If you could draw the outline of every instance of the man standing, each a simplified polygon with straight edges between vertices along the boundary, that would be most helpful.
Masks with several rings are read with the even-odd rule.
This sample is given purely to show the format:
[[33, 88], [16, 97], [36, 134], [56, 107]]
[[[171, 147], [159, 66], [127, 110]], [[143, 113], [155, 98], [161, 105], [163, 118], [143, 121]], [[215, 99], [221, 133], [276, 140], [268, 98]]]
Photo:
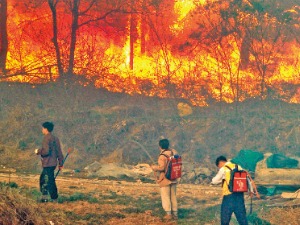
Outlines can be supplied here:
[[49, 192], [52, 201], [57, 201], [58, 196], [56, 183], [55, 182], [54, 171], [57, 165], [57, 160], [59, 163], [59, 169], [61, 170], [63, 166], [63, 155], [61, 149], [60, 143], [58, 138], [51, 134], [54, 128], [54, 124], [50, 122], [44, 122], [42, 125], [42, 132], [44, 136], [42, 143], [42, 148], [34, 150], [36, 154], [41, 156], [43, 170], [40, 176], [40, 190], [43, 194], [41, 201], [46, 203], [48, 200], [48, 194]]
[[[229, 225], [231, 219], [232, 213], [234, 213], [239, 224], [242, 225], [248, 225], [244, 200], [244, 194], [242, 193], [233, 193], [229, 191], [228, 185], [230, 181], [230, 176], [231, 170], [229, 169], [234, 169], [235, 165], [234, 163], [228, 162], [227, 161], [226, 157], [222, 156], [219, 156], [216, 160], [216, 165], [219, 169], [219, 170], [217, 174], [212, 180], [211, 184], [218, 184], [222, 183], [222, 192], [223, 196], [221, 208], [221, 225]], [[239, 165], [239, 170], [243, 170], [242, 169]]]
[[159, 141], [159, 146], [160, 154], [158, 158], [158, 165], [152, 165], [151, 168], [152, 168], [154, 172], [158, 172], [159, 174], [157, 181], [160, 187], [161, 193], [162, 206], [166, 213], [164, 219], [169, 220], [173, 218], [173, 219], [177, 220], [178, 218], [177, 207], [176, 188], [177, 184], [177, 180], [172, 181], [168, 180], [165, 176], [165, 172], [167, 164], [167, 157], [177, 154], [176, 150], [170, 149], [169, 148], [169, 143], [168, 139], [163, 139]]

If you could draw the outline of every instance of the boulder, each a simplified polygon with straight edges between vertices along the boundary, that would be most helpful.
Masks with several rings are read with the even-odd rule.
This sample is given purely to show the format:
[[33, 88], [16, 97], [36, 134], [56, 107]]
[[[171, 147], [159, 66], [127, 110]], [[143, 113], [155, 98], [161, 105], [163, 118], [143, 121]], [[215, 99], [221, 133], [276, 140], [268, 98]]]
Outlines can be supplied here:
[[103, 177], [113, 177], [117, 178], [124, 177], [124, 176], [136, 178], [138, 177], [136, 173], [131, 170], [127, 165], [123, 164], [112, 163], [108, 163], [106, 164], [102, 164], [100, 169], [95, 173], [96, 176]]
[[183, 102], [179, 103], [178, 103], [177, 107], [179, 116], [183, 117], [186, 116], [191, 115], [193, 112], [192, 107], [186, 103], [181, 103]]
[[150, 166], [149, 164], [136, 164], [138, 165], [134, 166], [132, 171], [137, 174], [138, 174], [142, 176], [152, 176], [150, 175], [154, 172], [153, 171]]
[[206, 184], [210, 182], [213, 175], [214, 175], [215, 171], [209, 168], [200, 166], [200, 165], [192, 163], [186, 162], [188, 163], [184, 163], [182, 173], [182, 177], [181, 181], [184, 183], [191, 183], [198, 184], [203, 183], [201, 184]]
[[197, 179], [197, 178], [202, 176], [207, 177], [211, 175], [211, 174], [207, 168], [195, 168], [191, 171], [186, 173], [187, 175], [187, 179], [189, 180], [193, 180]]
[[267, 164], [267, 159], [268, 159], [274, 154], [270, 153], [266, 153], [265, 155], [264, 153], [264, 160], [260, 161], [257, 165], [257, 167], [255, 173], [255, 181], [257, 185], [266, 186], [281, 186], [281, 187], [285, 186], [285, 187], [289, 186], [300, 187], [300, 168], [269, 168]]
[[138, 176], [138, 175], [135, 171], [134, 173], [133, 167], [125, 164], [119, 163], [103, 163], [95, 162], [91, 164], [84, 168], [87, 172], [88, 174], [88, 176], [105, 177], [111, 177], [120, 178], [125, 176], [135, 178], [139, 177]]
[[102, 164], [96, 161], [91, 164], [85, 167], [84, 170], [88, 172], [90, 175], [90, 173], [94, 173], [100, 169]]

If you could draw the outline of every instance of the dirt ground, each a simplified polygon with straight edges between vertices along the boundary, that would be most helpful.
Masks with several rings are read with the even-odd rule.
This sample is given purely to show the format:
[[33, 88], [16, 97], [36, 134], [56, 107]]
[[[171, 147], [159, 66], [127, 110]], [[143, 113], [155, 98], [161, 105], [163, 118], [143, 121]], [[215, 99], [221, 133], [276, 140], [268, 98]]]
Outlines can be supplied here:
[[[154, 208], [141, 212], [137, 211], [135, 212], [125, 213], [126, 217], [122, 216], [132, 201], [138, 201], [144, 198], [148, 198], [153, 199], [153, 203], [160, 208], [159, 188], [156, 184], [148, 183], [120, 181], [92, 179], [87, 179], [72, 177], [63, 177], [61, 176], [57, 178], [57, 186], [61, 195], [71, 195], [77, 193], [89, 194], [92, 193], [95, 197], [100, 199], [113, 193], [120, 197], [125, 196], [131, 196], [127, 203], [118, 204], [119, 199], [112, 199], [111, 204], [107, 201], [102, 204], [95, 204], [85, 200], [77, 201], [68, 201], [61, 203], [51, 203], [43, 204], [39, 203], [41, 208], [45, 208], [46, 211], [50, 207], [57, 211], [64, 212], [64, 216], [54, 214], [52, 219], [50, 215], [48, 220], [54, 222], [54, 224], [65, 224], [67, 220], [69, 225], [68, 217], [76, 215], [77, 220], [75, 224], [98, 224], [89, 217], [97, 215], [105, 215], [110, 218], [99, 224], [114, 225], [112, 224], [136, 225], [150, 224], [148, 225], [185, 224], [215, 225], [219, 223], [218, 219], [219, 215], [217, 211], [215, 213], [215, 219], [204, 223], [193, 220], [179, 219], [179, 221], [173, 221], [167, 222], [162, 220], [162, 215], [157, 215]], [[184, 212], [190, 211], [195, 213], [200, 212], [205, 208], [216, 206], [221, 203], [221, 187], [203, 185], [179, 184], [177, 191], [179, 207]], [[300, 213], [300, 208], [292, 206], [287, 211], [281, 207], [275, 207], [265, 210], [264, 207], [271, 203], [282, 203], [282, 199], [274, 196], [272, 202], [270, 199], [258, 200], [254, 200], [253, 211], [258, 212], [264, 220], [272, 222], [269, 224], [280, 224], [299, 225], [300, 221], [299, 217]], [[0, 174], [0, 182], [13, 182], [17, 183], [19, 187], [32, 188], [38, 189], [39, 175]], [[246, 208], [249, 208], [250, 199], [246, 196]], [[86, 221], [94, 221], [89, 223]], [[58, 216], [61, 221], [58, 221]]]

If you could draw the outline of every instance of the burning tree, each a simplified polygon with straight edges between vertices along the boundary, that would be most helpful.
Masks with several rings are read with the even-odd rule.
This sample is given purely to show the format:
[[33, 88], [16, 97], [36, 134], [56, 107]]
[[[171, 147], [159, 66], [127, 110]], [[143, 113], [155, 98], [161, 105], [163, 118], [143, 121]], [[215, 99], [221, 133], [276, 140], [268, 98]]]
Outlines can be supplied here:
[[[296, 85], [290, 97], [297, 93], [299, 58], [299, 5], [296, 0], [285, 3], [278, 0], [258, 1], [232, 0], [218, 1], [214, 0], [200, 1], [186, 0], [182, 1], [168, 0], [149, 1], [145, 0], [61, 0], [15, 1], [8, 2], [7, 36], [8, 48], [5, 47], [5, 29], [1, 29], [1, 53], [0, 68], [7, 68], [11, 81], [17, 81], [37, 83], [45, 82], [69, 75], [82, 75], [87, 83], [113, 91], [120, 91], [128, 93], [141, 93], [152, 96], [183, 98], [189, 99], [194, 105], [205, 105], [213, 101], [238, 102], [253, 97], [264, 99], [273, 91], [277, 95], [283, 95], [287, 91], [280, 85], [284, 83]], [[0, 19], [0, 25], [4, 26], [4, 20]], [[1, 10], [5, 9], [3, 4], [1, 0]], [[7, 60], [3, 57], [7, 51]], [[293, 102], [297, 102], [297, 98], [293, 98]], [[6, 18], [5, 14], [0, 14]]]
[[[259, 95], [262, 99], [266, 98], [272, 84], [272, 79], [280, 76], [278, 69], [282, 57], [287, 54], [285, 51], [287, 47], [294, 44], [293, 39], [295, 39], [292, 34], [298, 29], [295, 25], [298, 21], [295, 17], [291, 17], [290, 12], [295, 13], [295, 5], [283, 4], [276, 0], [262, 1], [225, 0], [227, 1], [209, 1], [205, 4], [200, 4], [196, 9], [191, 16], [196, 20], [195, 28], [189, 37], [189, 41], [183, 45], [190, 51], [192, 49], [195, 54], [203, 54], [203, 49], [205, 49], [204, 54], [208, 54], [207, 61], [211, 56], [213, 59], [210, 64], [215, 64], [209, 68], [210, 73], [215, 73], [214, 78], [216, 79], [214, 85], [218, 84], [219, 101], [226, 97], [226, 101], [231, 100], [239, 101], [251, 96], [255, 96]], [[231, 94], [227, 92], [231, 89]]]
[[[66, 0], [62, 1], [67, 7], [71, 13], [71, 22], [70, 27], [71, 27], [69, 47], [68, 65], [66, 69], [66, 74], [73, 75], [74, 71], [76, 46], [78, 38], [84, 36], [77, 33], [81, 32], [86, 31], [84, 27], [94, 23], [96, 27], [99, 25], [99, 21], [104, 21], [105, 23], [107, 19], [112, 13], [120, 12], [124, 2], [120, 1], [115, 1], [111, 2], [91, 0], [82, 2], [79, 0]], [[64, 74], [63, 66], [61, 60], [60, 48], [58, 42], [57, 9], [57, 5], [60, 0], [47, 0], [52, 13], [53, 25], [53, 43], [55, 48], [58, 68], [60, 76]], [[95, 29], [95, 27], [89, 27], [91, 30]], [[83, 42], [79, 44], [84, 45]], [[78, 65], [79, 68], [83, 66]]]
[[239, 18], [240, 24], [243, 28], [243, 41], [241, 47], [241, 65], [243, 70], [248, 70], [259, 77], [260, 87], [260, 95], [261, 99], [265, 99], [269, 95], [268, 90], [272, 89], [272, 78], [276, 76], [281, 76], [278, 73], [278, 68], [284, 55], [287, 55], [286, 49], [288, 49], [294, 38], [292, 34], [296, 31], [295, 22], [295, 18], [291, 17], [290, 13], [288, 13], [290, 6], [282, 4], [276, 0], [268, 0], [270, 1], [244, 3], [238, 8], [243, 10], [243, 12]]
[[6, 24], [7, 18], [7, 0], [0, 0], [0, 72], [6, 73], [6, 62], [8, 47], [7, 26], [7, 22]]

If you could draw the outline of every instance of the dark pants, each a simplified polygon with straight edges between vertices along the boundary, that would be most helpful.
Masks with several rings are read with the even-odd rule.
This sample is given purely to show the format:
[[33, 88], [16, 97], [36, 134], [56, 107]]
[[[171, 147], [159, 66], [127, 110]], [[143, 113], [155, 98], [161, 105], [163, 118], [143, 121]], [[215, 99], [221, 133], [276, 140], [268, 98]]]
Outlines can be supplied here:
[[58, 198], [57, 187], [55, 181], [54, 175], [54, 171], [56, 167], [55, 166], [53, 167], [44, 167], [42, 172], [40, 176], [40, 190], [44, 196], [45, 195], [50, 194], [51, 199], [56, 199]]
[[235, 215], [237, 220], [240, 225], [248, 225], [248, 224], [246, 216], [246, 212], [244, 200], [244, 194], [242, 193], [234, 193], [232, 194], [223, 196], [223, 198], [221, 208], [221, 225], [229, 225], [232, 214], [233, 212]]

